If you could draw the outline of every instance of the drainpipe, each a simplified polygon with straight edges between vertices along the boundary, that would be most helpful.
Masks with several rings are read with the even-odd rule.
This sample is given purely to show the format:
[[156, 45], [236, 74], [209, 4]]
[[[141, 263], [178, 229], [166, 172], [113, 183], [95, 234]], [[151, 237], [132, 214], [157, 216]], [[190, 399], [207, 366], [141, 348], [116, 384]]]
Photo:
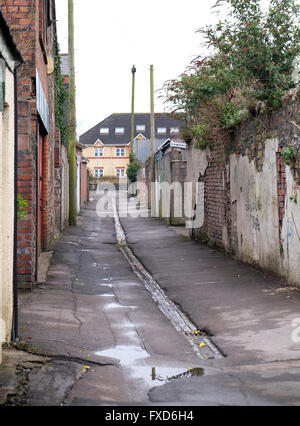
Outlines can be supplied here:
[[22, 65], [22, 61], [15, 66], [14, 71], [14, 153], [15, 151], [14, 160], [14, 237], [13, 260], [13, 324], [11, 336], [12, 340], [17, 339], [19, 334], [18, 319], [18, 269], [17, 265], [18, 251], [18, 241], [17, 237], [18, 233], [18, 198], [17, 200], [18, 192], [18, 83], [18, 68]]
[[36, 117], [36, 150], [35, 154], [36, 158], [36, 208], [36, 218], [35, 231], [36, 249], [35, 258], [36, 256], [35, 275], [35, 280], [37, 283], [38, 279], [38, 263], [39, 255], [38, 251], [39, 237], [39, 222], [40, 218], [39, 216], [40, 198], [41, 194], [39, 192], [39, 184], [40, 180], [39, 171], [39, 127], [38, 114]]

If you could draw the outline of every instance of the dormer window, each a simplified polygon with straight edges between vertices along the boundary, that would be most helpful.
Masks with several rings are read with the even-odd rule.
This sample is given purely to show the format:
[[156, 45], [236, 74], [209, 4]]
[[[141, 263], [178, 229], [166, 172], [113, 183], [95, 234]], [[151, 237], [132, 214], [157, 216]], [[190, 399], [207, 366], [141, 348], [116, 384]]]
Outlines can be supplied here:
[[178, 127], [174, 127], [170, 129], [170, 133], [173, 134], [179, 134], [179, 128]]
[[136, 127], [136, 131], [139, 132], [145, 132], [146, 128], [146, 126], [144, 125], [137, 125]]
[[109, 128], [101, 128], [100, 130], [100, 134], [104, 135], [108, 135], [109, 133]]
[[166, 134], [167, 133], [167, 129], [165, 128], [164, 128], [161, 127], [157, 129], [157, 133], [160, 134]]
[[122, 127], [117, 127], [119, 128], [115, 128], [115, 134], [118, 135], [123, 135], [125, 131], [126, 130]]

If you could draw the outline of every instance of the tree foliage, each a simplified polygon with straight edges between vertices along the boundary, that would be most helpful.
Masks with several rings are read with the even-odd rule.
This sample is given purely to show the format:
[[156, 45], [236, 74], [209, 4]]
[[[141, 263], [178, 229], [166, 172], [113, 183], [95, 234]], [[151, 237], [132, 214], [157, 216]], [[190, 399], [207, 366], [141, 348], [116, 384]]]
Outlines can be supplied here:
[[[249, 111], [254, 113], [258, 106], [265, 108], [278, 108], [281, 104], [281, 97], [296, 85], [294, 65], [297, 58], [300, 54], [300, 45], [299, 6], [296, 0], [270, 0], [268, 10], [263, 12], [260, 0], [218, 0], [217, 5], [227, 1], [229, 8], [228, 16], [214, 25], [207, 26], [198, 30], [204, 41], [204, 45], [210, 53], [205, 57], [197, 57], [178, 79], [166, 82], [164, 88], [168, 103], [172, 102], [175, 113], [184, 113], [186, 119], [192, 127], [200, 123], [209, 130], [209, 137], [213, 138], [215, 133], [225, 133], [230, 131], [246, 117]], [[203, 141], [203, 131], [201, 137]]]

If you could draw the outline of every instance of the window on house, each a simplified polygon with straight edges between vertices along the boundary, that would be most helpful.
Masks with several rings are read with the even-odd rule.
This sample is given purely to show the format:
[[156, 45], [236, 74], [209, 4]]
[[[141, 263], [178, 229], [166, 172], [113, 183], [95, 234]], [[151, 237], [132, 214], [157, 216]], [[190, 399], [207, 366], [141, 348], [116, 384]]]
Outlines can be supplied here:
[[124, 178], [126, 176], [126, 172], [125, 168], [118, 168], [120, 169], [116, 169], [116, 173], [118, 178]]
[[160, 127], [157, 129], [157, 133], [160, 134], [166, 134], [167, 133], [167, 129], [165, 128]]
[[40, 0], [39, 3], [39, 27], [40, 39], [42, 43], [44, 43], [43, 49], [44, 48], [45, 50], [45, 45], [47, 41], [47, 30], [49, 26], [50, 26], [52, 22], [51, 17], [51, 13], [50, 0]]
[[115, 134], [117, 135], [121, 135], [124, 134], [124, 130], [125, 132], [124, 128], [118, 127], [120, 128], [116, 128], [115, 130]]
[[95, 157], [103, 157], [104, 152], [103, 148], [95, 148]]
[[137, 125], [136, 127], [136, 131], [139, 132], [145, 132], [146, 128], [146, 126], [144, 125]]
[[124, 157], [125, 155], [125, 148], [117, 148], [116, 151], [116, 156], [119, 157]]
[[178, 134], [179, 132], [179, 128], [178, 127], [174, 127], [170, 129], [171, 134]]
[[109, 133], [109, 128], [101, 128], [100, 130], [100, 134], [104, 135], [108, 135]]
[[104, 169], [102, 168], [95, 168], [94, 172], [94, 176], [97, 178], [101, 178], [104, 177]]

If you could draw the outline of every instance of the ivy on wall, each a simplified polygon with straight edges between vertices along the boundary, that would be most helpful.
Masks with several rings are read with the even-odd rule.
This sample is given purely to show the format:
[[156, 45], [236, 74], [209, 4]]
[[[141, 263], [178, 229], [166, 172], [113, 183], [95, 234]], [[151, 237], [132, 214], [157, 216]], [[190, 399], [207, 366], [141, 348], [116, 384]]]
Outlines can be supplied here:
[[61, 72], [61, 61], [59, 45], [56, 34], [55, 36], [54, 43], [54, 50], [55, 84], [55, 112], [56, 128], [60, 129], [61, 135], [61, 140], [66, 147], [67, 143], [67, 113], [66, 102], [68, 98], [68, 92], [64, 84], [64, 77]]

